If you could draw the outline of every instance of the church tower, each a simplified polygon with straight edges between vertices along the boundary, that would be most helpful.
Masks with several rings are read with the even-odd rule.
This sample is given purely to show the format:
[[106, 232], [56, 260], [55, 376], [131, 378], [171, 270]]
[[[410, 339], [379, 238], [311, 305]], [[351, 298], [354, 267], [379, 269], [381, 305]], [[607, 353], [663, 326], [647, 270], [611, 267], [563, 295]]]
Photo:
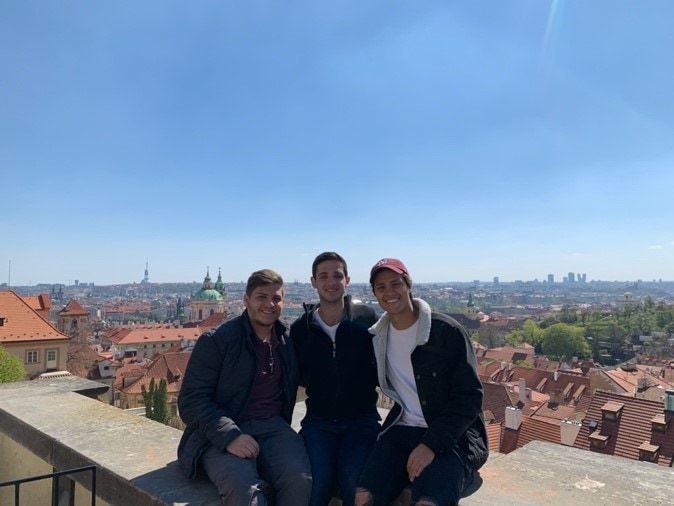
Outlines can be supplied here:
[[[207, 267], [207, 272], [201, 289], [196, 292], [192, 297], [190, 303], [190, 322], [199, 322], [216, 313], [225, 313], [225, 297], [218, 291], [214, 287]], [[219, 280], [221, 281], [220, 275]]]

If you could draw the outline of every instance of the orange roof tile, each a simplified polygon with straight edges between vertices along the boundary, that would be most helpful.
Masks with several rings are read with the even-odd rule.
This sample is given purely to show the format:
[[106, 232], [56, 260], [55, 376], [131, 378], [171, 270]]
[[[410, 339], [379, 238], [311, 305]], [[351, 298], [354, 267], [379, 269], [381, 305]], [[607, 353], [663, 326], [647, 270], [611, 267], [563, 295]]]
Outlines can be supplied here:
[[42, 341], [48, 340], [69, 341], [69, 337], [59, 332], [16, 293], [12, 291], [0, 291], [0, 311], [5, 319], [4, 323], [0, 328], [0, 344]]

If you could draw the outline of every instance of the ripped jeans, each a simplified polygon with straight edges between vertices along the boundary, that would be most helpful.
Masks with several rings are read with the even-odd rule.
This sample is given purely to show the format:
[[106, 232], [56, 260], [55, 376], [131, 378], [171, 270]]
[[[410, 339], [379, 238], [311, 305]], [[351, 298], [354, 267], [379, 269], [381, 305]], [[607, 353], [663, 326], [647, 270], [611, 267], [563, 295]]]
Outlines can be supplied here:
[[420, 500], [441, 506], [454, 505], [458, 503], [471, 471], [455, 451], [437, 454], [431, 464], [411, 483], [406, 468], [409, 455], [420, 443], [425, 432], [425, 428], [396, 425], [387, 430], [376, 443], [366, 464], [360, 479], [358, 488], [368, 490], [373, 497], [372, 505], [386, 506], [395, 499], [406, 487], [410, 487], [413, 504]]

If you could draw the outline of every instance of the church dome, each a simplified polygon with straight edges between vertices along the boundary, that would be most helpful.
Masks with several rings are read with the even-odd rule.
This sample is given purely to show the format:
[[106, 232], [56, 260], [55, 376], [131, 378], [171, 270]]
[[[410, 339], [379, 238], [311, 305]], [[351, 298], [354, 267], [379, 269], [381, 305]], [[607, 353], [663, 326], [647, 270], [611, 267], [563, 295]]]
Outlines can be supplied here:
[[214, 288], [210, 277], [208, 269], [202, 285], [202, 288], [195, 293], [192, 297], [192, 300], [205, 301], [219, 301], [224, 300], [223, 295]]

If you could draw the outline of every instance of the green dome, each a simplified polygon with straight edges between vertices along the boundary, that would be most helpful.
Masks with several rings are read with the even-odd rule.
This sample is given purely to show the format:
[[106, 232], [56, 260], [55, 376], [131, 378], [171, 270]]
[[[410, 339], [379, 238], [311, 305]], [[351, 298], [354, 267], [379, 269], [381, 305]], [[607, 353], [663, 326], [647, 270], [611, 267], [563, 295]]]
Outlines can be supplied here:
[[223, 296], [215, 289], [202, 289], [193, 294], [192, 300], [211, 301], [217, 301], [224, 300]]

